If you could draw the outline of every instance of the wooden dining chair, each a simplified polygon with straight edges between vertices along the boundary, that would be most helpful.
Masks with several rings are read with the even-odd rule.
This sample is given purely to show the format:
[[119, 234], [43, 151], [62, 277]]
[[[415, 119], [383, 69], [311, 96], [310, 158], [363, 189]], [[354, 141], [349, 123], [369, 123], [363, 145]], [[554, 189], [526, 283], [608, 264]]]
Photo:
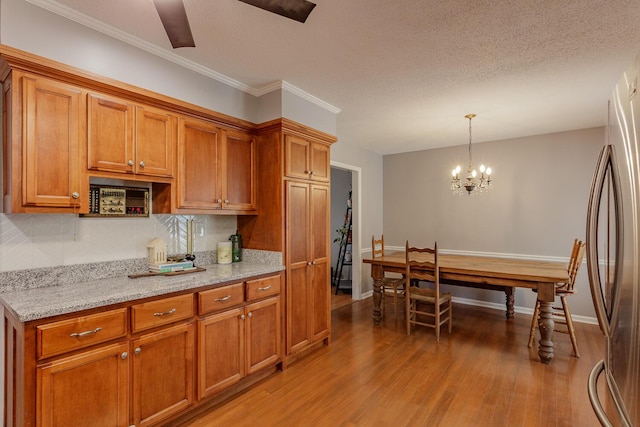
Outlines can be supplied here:
[[[575, 238], [568, 266], [568, 271], [569, 279], [567, 283], [558, 284], [555, 289], [556, 295], [560, 297], [561, 306], [553, 306], [553, 318], [556, 326], [563, 325], [561, 328], [554, 328], [554, 331], [569, 334], [573, 347], [575, 357], [580, 357], [572, 319], [567, 299], [567, 297], [575, 293], [574, 288], [576, 277], [585, 253], [585, 243]], [[528, 345], [530, 349], [533, 345], [535, 336], [535, 332], [538, 327], [538, 319], [540, 308], [540, 301], [536, 299], [536, 303], [531, 323], [530, 333]]]
[[406, 286], [405, 296], [406, 302], [406, 320], [407, 334], [411, 335], [411, 324], [435, 328], [436, 340], [439, 341], [441, 326], [448, 322], [448, 332], [452, 332], [452, 301], [450, 293], [440, 292], [440, 274], [438, 256], [437, 241], [434, 245], [434, 249], [410, 247], [407, 240], [406, 245], [406, 283], [418, 282], [416, 283], [426, 282], [425, 287], [415, 286]]
[[[383, 277], [381, 281], [381, 293], [382, 297], [381, 308], [384, 315], [385, 297], [390, 290], [393, 296], [394, 315], [397, 319], [398, 307], [398, 295], [404, 294], [405, 282], [404, 274], [402, 277]], [[384, 255], [384, 235], [381, 235], [381, 238], [377, 240], [372, 235], [372, 258], [380, 257]]]

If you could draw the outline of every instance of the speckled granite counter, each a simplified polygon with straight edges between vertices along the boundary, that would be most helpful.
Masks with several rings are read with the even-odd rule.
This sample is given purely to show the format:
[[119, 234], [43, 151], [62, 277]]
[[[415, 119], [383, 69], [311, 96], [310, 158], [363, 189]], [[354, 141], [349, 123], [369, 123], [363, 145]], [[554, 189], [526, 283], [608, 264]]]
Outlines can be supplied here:
[[96, 280], [63, 284], [52, 286], [11, 291], [0, 294], [0, 300], [15, 313], [18, 319], [23, 322], [129, 301], [233, 281], [243, 280], [250, 277], [276, 272], [284, 270], [284, 266], [275, 263], [269, 264], [245, 261], [228, 265], [215, 264], [202, 265], [207, 271], [173, 276], [155, 276], [131, 279], [126, 276], [118, 276]]

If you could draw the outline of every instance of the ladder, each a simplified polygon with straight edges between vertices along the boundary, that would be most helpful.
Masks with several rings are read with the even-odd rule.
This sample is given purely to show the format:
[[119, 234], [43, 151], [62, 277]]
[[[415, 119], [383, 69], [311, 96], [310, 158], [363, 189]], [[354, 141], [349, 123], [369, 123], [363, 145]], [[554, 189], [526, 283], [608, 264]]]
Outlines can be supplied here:
[[340, 284], [344, 265], [345, 266], [352, 266], [352, 206], [351, 208], [350, 197], [345, 214], [345, 221], [343, 227], [344, 232], [341, 235], [339, 243], [339, 252], [334, 271], [334, 275], [331, 281], [336, 288], [335, 294], [337, 295], [340, 289]]

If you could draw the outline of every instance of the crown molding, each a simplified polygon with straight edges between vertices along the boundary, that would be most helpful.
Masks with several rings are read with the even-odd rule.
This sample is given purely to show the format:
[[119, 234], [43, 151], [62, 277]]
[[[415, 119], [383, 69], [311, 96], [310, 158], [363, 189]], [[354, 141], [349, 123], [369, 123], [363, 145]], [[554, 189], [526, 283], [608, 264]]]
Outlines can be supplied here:
[[26, 0], [27, 2], [78, 23], [89, 28], [114, 38], [178, 65], [220, 82], [226, 85], [257, 97], [281, 89], [286, 90], [335, 114], [340, 113], [340, 109], [284, 81], [276, 81], [260, 88], [255, 88], [178, 55], [113, 27], [52, 0]]
[[277, 81], [257, 89], [255, 94], [257, 97], [279, 90], [285, 90], [296, 95], [297, 96], [317, 105], [326, 110], [334, 114], [339, 114], [342, 110], [308, 93], [285, 81]]

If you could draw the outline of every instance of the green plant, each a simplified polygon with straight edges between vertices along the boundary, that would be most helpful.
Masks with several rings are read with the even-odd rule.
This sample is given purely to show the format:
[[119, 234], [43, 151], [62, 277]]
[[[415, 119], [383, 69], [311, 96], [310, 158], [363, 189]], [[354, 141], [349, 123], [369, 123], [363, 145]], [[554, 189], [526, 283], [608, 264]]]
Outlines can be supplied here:
[[345, 224], [336, 229], [336, 232], [340, 235], [334, 239], [333, 243], [339, 243], [341, 247], [342, 246], [346, 245], [348, 241], [348, 239], [344, 237], [350, 232], [348, 225]]

